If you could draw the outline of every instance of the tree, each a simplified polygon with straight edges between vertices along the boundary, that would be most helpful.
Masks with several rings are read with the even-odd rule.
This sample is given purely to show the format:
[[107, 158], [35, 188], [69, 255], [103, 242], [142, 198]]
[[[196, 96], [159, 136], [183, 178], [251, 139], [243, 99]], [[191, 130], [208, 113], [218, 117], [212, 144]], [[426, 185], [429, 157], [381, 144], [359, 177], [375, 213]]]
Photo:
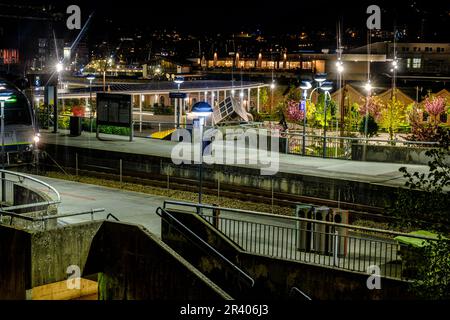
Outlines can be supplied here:
[[290, 100], [289, 102], [288, 100], [287, 115], [288, 119], [293, 122], [298, 124], [303, 121], [305, 114], [305, 112], [299, 108], [299, 104], [298, 102], [294, 100]]
[[428, 95], [425, 99], [424, 104], [425, 111], [434, 118], [434, 123], [436, 126], [439, 122], [439, 118], [440, 114], [445, 112], [446, 105], [445, 104], [445, 99], [441, 97], [429, 96]]
[[[367, 117], [367, 137], [370, 137], [368, 138], [375, 136], [377, 133], [379, 128], [378, 125], [372, 115], [369, 114]], [[360, 133], [365, 135], [366, 123], [366, 117], [362, 118], [359, 125], [359, 131]]]
[[361, 116], [361, 117], [365, 117], [367, 114], [371, 116], [374, 120], [378, 122], [380, 119], [381, 115], [381, 111], [384, 107], [382, 102], [378, 97], [374, 96], [369, 96], [371, 97], [366, 98], [362, 104], [361, 103], [359, 111]]
[[427, 240], [426, 244], [420, 252], [420, 259], [414, 262], [417, 272], [414, 276], [412, 288], [417, 295], [429, 299], [450, 299], [450, 244], [448, 237], [450, 230], [450, 195], [448, 189], [450, 185], [450, 165], [447, 160], [450, 155], [450, 131], [446, 130], [441, 136], [440, 148], [427, 151], [426, 155], [432, 159], [428, 162], [429, 170], [428, 174], [416, 172], [410, 174], [405, 167], [399, 168], [407, 180], [405, 184], [406, 189], [400, 189], [396, 200], [393, 206], [389, 211], [397, 219], [395, 224], [404, 227], [434, 231], [439, 234], [439, 241]]
[[389, 135], [389, 139], [392, 141], [394, 138], [394, 134], [402, 124], [406, 122], [406, 118], [405, 105], [401, 101], [397, 100], [396, 96], [394, 94], [388, 102], [385, 108], [380, 109], [380, 114], [379, 123], [381, 127], [388, 130]]
[[260, 89], [260, 104], [265, 111], [265, 109], [267, 104], [269, 100], [268, 88], [264, 87]]

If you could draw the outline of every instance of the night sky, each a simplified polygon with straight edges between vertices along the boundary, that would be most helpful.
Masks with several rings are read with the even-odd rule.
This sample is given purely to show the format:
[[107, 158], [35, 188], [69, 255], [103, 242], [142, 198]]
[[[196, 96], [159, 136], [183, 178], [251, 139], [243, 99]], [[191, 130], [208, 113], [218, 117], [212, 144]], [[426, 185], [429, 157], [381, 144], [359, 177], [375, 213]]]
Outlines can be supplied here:
[[[213, 35], [219, 33], [260, 30], [265, 34], [281, 34], [324, 29], [335, 30], [337, 19], [343, 21], [344, 29], [349, 27], [364, 28], [367, 18], [366, 9], [369, 4], [378, 4], [382, 10], [382, 29], [393, 30], [394, 25], [407, 25], [411, 31], [423, 30], [435, 40], [450, 42], [450, 2], [432, 0], [424, 1], [403, 0], [397, 1], [321, 1], [287, 0], [283, 1], [253, 0], [225, 1], [221, 0], [181, 1], [159, 0], [93, 1], [64, 0], [51, 2], [47, 1], [20, 1], [0, 0], [0, 4], [5, 3], [42, 5], [52, 3], [62, 14], [69, 4], [78, 4], [82, 10], [82, 18], [84, 22], [92, 11], [96, 14], [89, 32], [90, 37], [101, 39], [105, 34], [113, 32], [119, 27], [131, 33], [135, 30], [149, 31], [156, 29], [175, 29], [180, 32]], [[55, 23], [54, 28], [66, 32], [64, 19]], [[22, 22], [21, 27], [26, 28], [26, 23]]]

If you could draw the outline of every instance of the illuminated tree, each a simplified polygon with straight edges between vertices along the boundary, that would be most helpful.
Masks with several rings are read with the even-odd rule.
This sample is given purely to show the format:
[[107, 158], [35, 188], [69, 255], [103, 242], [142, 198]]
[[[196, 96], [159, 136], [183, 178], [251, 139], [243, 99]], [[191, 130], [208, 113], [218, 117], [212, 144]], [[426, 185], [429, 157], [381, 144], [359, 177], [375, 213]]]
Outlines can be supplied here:
[[394, 139], [394, 135], [395, 133], [401, 125], [407, 123], [407, 117], [405, 105], [400, 101], [393, 95], [392, 99], [390, 99], [385, 107], [381, 109], [379, 119], [378, 121], [381, 127], [387, 130], [389, 134], [389, 139], [392, 140]]
[[424, 107], [426, 112], [434, 118], [434, 123], [437, 124], [439, 123], [439, 117], [441, 113], [445, 112], [446, 107], [445, 103], [445, 99], [441, 97], [433, 97], [427, 96], [424, 102]]

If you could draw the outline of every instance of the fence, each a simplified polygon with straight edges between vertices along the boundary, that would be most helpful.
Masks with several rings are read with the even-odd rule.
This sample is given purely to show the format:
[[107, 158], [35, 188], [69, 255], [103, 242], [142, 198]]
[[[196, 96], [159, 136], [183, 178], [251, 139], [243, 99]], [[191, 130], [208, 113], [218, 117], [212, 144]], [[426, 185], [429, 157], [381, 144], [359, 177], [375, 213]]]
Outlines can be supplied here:
[[[61, 200], [60, 195], [58, 191], [50, 185], [40, 180], [25, 174], [4, 170], [0, 170], [1, 181], [2, 209], [6, 208], [8, 211], [12, 211], [36, 208], [46, 211], [49, 206], [60, 204]], [[30, 191], [33, 195], [28, 195], [26, 199], [17, 199], [17, 192], [15, 196], [15, 187], [20, 186]], [[24, 203], [16, 203], [18, 202], [26, 202]]]
[[428, 147], [437, 146], [439, 142], [411, 141], [394, 139], [396, 140], [371, 139], [350, 137], [328, 136], [326, 137], [318, 135], [306, 135], [303, 138], [303, 133], [293, 132], [289, 132], [284, 134], [287, 140], [287, 152], [291, 154], [297, 154], [309, 156], [324, 157], [329, 158], [346, 159], [350, 160], [352, 155], [352, 144], [375, 145], [389, 145], [421, 147]]
[[[246, 251], [253, 253], [272, 257], [322, 265], [345, 270], [367, 273], [370, 266], [377, 266], [380, 270], [380, 275], [395, 278], [404, 278], [405, 262], [399, 252], [400, 245], [393, 237], [402, 236], [430, 240], [434, 241], [434, 239], [397, 232], [349, 225], [330, 221], [339, 221], [345, 213], [340, 211], [326, 210], [322, 207], [315, 211], [311, 211], [310, 218], [283, 216], [266, 213], [172, 201], [165, 201], [164, 207], [168, 209], [180, 209], [194, 212], [198, 214]], [[321, 219], [313, 219], [317, 217], [321, 214]]]

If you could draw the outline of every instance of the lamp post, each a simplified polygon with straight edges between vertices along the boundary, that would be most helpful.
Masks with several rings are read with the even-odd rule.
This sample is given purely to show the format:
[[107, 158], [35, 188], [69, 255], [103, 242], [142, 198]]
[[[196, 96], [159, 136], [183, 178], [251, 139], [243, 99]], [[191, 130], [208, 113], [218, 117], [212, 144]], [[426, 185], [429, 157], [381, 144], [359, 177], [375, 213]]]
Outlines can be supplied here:
[[304, 157], [306, 150], [306, 145], [305, 147], [306, 141], [306, 119], [307, 109], [306, 111], [307, 94], [308, 90], [312, 87], [311, 83], [307, 81], [302, 81], [302, 83], [300, 87], [303, 91], [303, 96], [301, 104], [302, 104], [304, 113], [303, 116], [303, 128], [302, 147], [302, 154]]
[[86, 79], [89, 80], [90, 88], [90, 92], [89, 107], [90, 125], [90, 132], [92, 132], [92, 116], [93, 112], [92, 99], [92, 83], [95, 78], [95, 76], [93, 75], [88, 75]]
[[[182, 110], [184, 100], [179, 98], [177, 98], [176, 101], [175, 109], [176, 119], [176, 128], [178, 129], [180, 126], [180, 118]], [[180, 85], [184, 82], [184, 78], [179, 76], [177, 77], [175, 77], [174, 81], [177, 85], [178, 89], [178, 94], [180, 91]], [[178, 110], [179, 107], [179, 112]]]
[[54, 120], [53, 125], [53, 133], [57, 133], [58, 131], [58, 100], [57, 95], [62, 70], [63, 72], [64, 66], [62, 62], [58, 62], [55, 67], [55, 69], [57, 73], [57, 84], [55, 89], [54, 90], [54, 103], [53, 116]]
[[[4, 111], [5, 102], [10, 99], [11, 95], [11, 93], [7, 91], [1, 92], [0, 90], [0, 103], [1, 131], [1, 138], [2, 148], [1, 152], [2, 156], [2, 170], [4, 170], [5, 170], [5, 159], [6, 161], [5, 152], [4, 129], [5, 124], [4, 123], [5, 116]], [[1, 177], [2, 181], [2, 202], [4, 202], [6, 197], [5, 188], [5, 175], [4, 171], [2, 171]]]
[[[201, 205], [202, 201], [203, 165], [203, 151], [204, 147], [203, 140], [203, 132], [205, 121], [208, 116], [212, 114], [213, 110], [210, 104], [206, 102], [198, 102], [192, 106], [192, 114], [197, 117], [196, 121], [194, 123], [194, 127], [193, 129], [197, 128], [199, 130], [200, 144], [200, 148], [199, 171], [199, 190], [198, 201]], [[196, 137], [194, 133], [193, 138]]]
[[363, 157], [362, 157], [365, 162], [366, 158], [367, 151], [368, 137], [368, 130], [369, 106], [369, 99], [371, 95], [372, 90], [372, 86], [370, 80], [368, 80], [368, 81], [365, 85], [365, 90], [367, 91], [366, 102], [365, 119], [364, 134], [366, 139], [363, 148]]
[[[327, 102], [327, 96], [328, 92], [332, 89], [332, 83], [326, 80], [327, 73], [319, 73], [314, 76], [314, 81], [318, 84], [311, 92], [308, 100], [311, 101], [312, 96], [313, 92], [320, 89], [325, 92], [325, 104], [324, 108], [325, 113], [324, 116], [325, 120], [324, 127], [324, 132], [323, 153], [323, 157], [327, 156], [326, 155], [326, 124]], [[303, 138], [303, 145], [302, 152], [305, 156], [305, 151], [306, 138], [305, 140], [306, 132], [306, 102], [307, 90], [311, 89], [312, 87], [311, 83], [307, 81], [303, 81], [300, 88], [304, 90], [303, 95], [304, 93], [305, 107], [304, 123]]]
[[324, 131], [323, 136], [324, 134], [323, 151], [323, 157], [326, 158], [326, 154], [327, 144], [326, 140], [327, 136], [326, 137], [327, 131], [327, 116], [328, 98], [326, 98], [330, 95], [329, 92], [332, 88], [332, 83], [327, 81], [322, 84], [320, 88], [322, 90], [325, 92], [324, 119]]

